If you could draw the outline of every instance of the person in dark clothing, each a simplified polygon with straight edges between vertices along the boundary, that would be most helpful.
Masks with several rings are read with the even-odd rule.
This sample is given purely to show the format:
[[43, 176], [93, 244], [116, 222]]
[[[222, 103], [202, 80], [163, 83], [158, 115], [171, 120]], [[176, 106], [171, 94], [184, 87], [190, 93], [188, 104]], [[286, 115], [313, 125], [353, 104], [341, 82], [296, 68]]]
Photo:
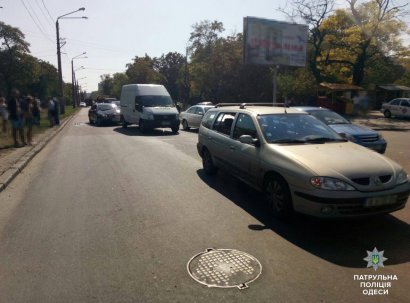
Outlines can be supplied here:
[[11, 123], [12, 131], [13, 138], [15, 147], [20, 147], [17, 140], [17, 132], [18, 130], [20, 136], [21, 142], [23, 146], [27, 144], [26, 143], [24, 137], [24, 119], [23, 114], [21, 108], [21, 104], [19, 98], [19, 92], [16, 88], [11, 91], [11, 97], [7, 105], [7, 107], [9, 111], [9, 119]]
[[59, 102], [56, 98], [52, 98], [54, 99], [55, 108], [54, 113], [54, 120], [56, 125], [59, 125], [60, 123], [59, 118], [60, 106]]

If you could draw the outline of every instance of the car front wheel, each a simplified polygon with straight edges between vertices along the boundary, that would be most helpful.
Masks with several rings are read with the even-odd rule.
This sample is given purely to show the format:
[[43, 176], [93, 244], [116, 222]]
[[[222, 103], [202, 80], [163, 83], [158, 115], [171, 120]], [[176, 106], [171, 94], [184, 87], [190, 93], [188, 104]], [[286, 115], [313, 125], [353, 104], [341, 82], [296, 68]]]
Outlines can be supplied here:
[[386, 118], [390, 118], [391, 116], [391, 112], [388, 110], [386, 110], [384, 111], [384, 115]]
[[293, 211], [291, 197], [289, 189], [287, 184], [285, 180], [278, 176], [273, 175], [268, 177], [265, 186], [265, 191], [267, 196], [268, 206], [270, 210], [275, 217], [289, 217]]
[[183, 130], [189, 130], [190, 127], [189, 126], [186, 120], [183, 120], [182, 122]]

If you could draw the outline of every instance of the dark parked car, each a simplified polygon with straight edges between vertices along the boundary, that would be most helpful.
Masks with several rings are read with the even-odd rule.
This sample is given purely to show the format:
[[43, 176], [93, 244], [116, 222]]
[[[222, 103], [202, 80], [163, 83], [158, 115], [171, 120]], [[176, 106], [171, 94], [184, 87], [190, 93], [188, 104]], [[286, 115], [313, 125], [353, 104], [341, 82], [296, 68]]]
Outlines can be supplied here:
[[113, 103], [99, 103], [91, 106], [91, 107], [88, 114], [90, 124], [94, 124], [98, 126], [100, 126], [105, 123], [120, 123], [120, 109]]
[[317, 107], [298, 106], [292, 108], [306, 112], [318, 119], [326, 124], [339, 134], [343, 135], [347, 139], [350, 141], [366, 147], [383, 154], [386, 150], [387, 144], [381, 135], [375, 131], [369, 128], [352, 123], [343, 117], [336, 113], [330, 110], [325, 108]]

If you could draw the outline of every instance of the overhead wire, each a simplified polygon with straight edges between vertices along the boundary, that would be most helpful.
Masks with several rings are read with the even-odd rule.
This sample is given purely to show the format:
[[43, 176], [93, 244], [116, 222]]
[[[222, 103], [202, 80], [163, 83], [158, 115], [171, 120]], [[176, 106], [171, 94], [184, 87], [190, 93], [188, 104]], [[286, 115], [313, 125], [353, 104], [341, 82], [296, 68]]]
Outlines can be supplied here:
[[47, 13], [50, 18], [50, 19], [54, 24], [54, 20], [49, 11], [44, 1], [45, 0], [41, 0], [43, 5], [46, 10]]
[[36, 4], [44, 18], [48, 23], [49, 24], [50, 24], [53, 29], [54, 27], [54, 23], [50, 21], [49, 17], [46, 14], [38, 1], [39, 0], [35, 0]]
[[24, 1], [22, 0], [20, 0], [27, 12], [36, 26], [47, 40], [48, 40], [52, 43], [54, 44], [54, 41], [53, 41], [48, 37], [37, 23], [33, 16], [32, 15], [30, 11], [27, 7]]
[[43, 25], [41, 21], [38, 17], [36, 12], [31, 4], [31, 2], [27, 0], [27, 2], [26, 2], [23, 0], [23, 2], [25, 2], [28, 6], [30, 10], [40, 26], [43, 31], [45, 31], [45, 27]]

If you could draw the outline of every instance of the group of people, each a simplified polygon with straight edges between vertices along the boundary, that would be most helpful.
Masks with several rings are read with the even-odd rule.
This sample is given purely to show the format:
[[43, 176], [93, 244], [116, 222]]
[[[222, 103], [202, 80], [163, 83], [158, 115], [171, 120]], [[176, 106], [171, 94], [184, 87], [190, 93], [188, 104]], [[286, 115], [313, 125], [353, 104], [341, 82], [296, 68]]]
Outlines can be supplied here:
[[[32, 134], [34, 125], [40, 125], [40, 106], [37, 100], [35, 100], [32, 96], [20, 97], [20, 93], [17, 89], [13, 89], [10, 94], [11, 96], [7, 102], [5, 98], [0, 95], [0, 117], [2, 120], [2, 132], [7, 135], [8, 121], [10, 121], [15, 148], [33, 144], [33, 136]], [[50, 123], [50, 128], [56, 124], [59, 124], [58, 111], [58, 104], [56, 100], [51, 99], [48, 103], [48, 116]], [[20, 138], [20, 142], [18, 141], [18, 137]]]

